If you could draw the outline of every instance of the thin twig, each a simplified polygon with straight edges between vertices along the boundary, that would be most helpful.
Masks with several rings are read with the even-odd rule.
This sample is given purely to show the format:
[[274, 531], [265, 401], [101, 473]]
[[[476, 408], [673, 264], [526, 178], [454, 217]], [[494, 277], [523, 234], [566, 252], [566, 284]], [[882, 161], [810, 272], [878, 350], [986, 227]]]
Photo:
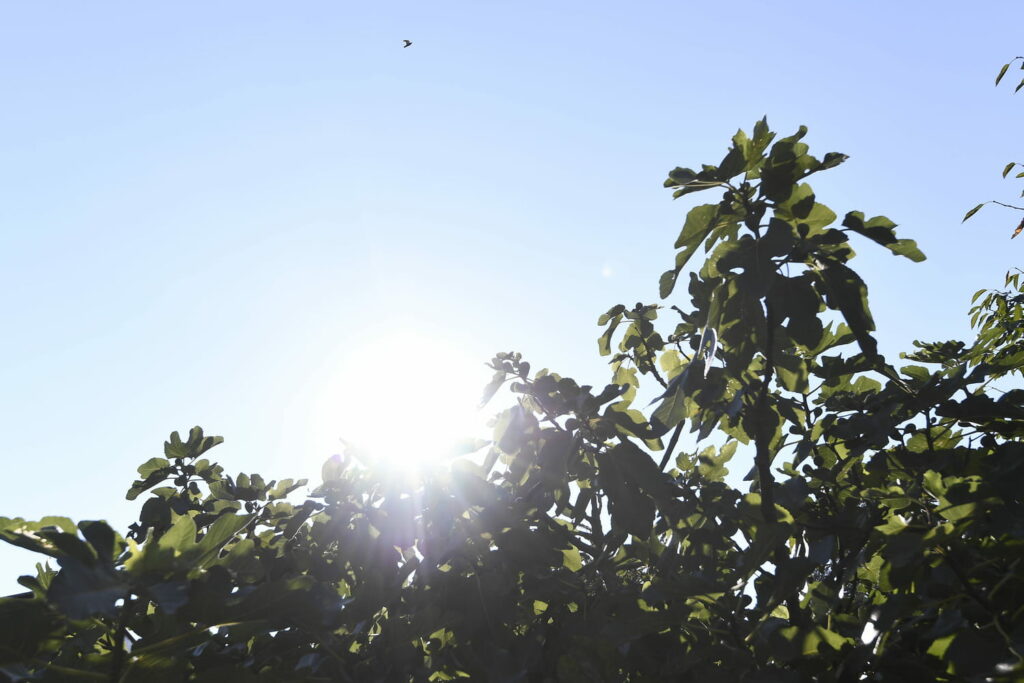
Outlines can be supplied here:
[[765, 418], [768, 408], [768, 401], [770, 386], [774, 373], [774, 318], [771, 305], [767, 300], [765, 304], [766, 342], [764, 350], [765, 358], [765, 366], [759, 395], [757, 401], [757, 411], [758, 415], [757, 426], [755, 461], [758, 472], [758, 480], [761, 498], [761, 510], [765, 521], [772, 522], [776, 519], [774, 504], [773, 480], [770, 468], [771, 456], [769, 449], [771, 436], [768, 431], [768, 422]]
[[112, 655], [110, 677], [111, 683], [116, 683], [120, 680], [125, 656], [124, 642], [127, 636], [128, 622], [132, 606], [132, 593], [130, 589], [124, 598], [117, 628], [115, 632], [114, 641], [114, 649]]

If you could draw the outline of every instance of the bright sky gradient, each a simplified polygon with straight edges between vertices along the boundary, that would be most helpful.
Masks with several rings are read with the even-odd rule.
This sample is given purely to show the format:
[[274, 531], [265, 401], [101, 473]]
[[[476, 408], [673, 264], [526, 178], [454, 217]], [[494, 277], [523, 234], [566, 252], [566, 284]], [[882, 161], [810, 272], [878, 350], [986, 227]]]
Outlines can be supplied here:
[[[1020, 216], [990, 207], [961, 227], [964, 210], [985, 199], [1013, 200], [1021, 186], [998, 176], [1005, 162], [1021, 158], [1019, 124], [1024, 98], [992, 83], [999, 66], [1020, 51], [1020, 3], [764, 2], [255, 2], [4, 3], [0, 11], [0, 307], [0, 429], [3, 435], [1, 516], [106, 518], [123, 530], [138, 508], [123, 497], [138, 464], [160, 453], [166, 434], [198, 424], [228, 440], [213, 453], [230, 472], [259, 472], [272, 479], [313, 473], [338, 448], [347, 402], [366, 388], [379, 403], [446, 380], [422, 349], [445, 349], [460, 382], [487, 381], [485, 363], [495, 350], [520, 350], [534, 363], [600, 386], [608, 379], [596, 348], [596, 317], [613, 304], [653, 301], [687, 207], [660, 186], [669, 168], [719, 162], [731, 135], [764, 115], [784, 135], [807, 123], [812, 152], [845, 151], [851, 161], [814, 181], [819, 199], [841, 214], [854, 209], [890, 216], [930, 257], [919, 266], [865, 245], [855, 265], [869, 283], [882, 350], [894, 356], [914, 339], [964, 336], [970, 295], [1019, 263], [1024, 243], [1007, 240]], [[0, 547], [0, 593], [36, 560], [28, 552]], [[360, 386], [381, 363], [405, 369], [385, 390]], [[403, 435], [402, 415], [395, 415], [391, 438]]]

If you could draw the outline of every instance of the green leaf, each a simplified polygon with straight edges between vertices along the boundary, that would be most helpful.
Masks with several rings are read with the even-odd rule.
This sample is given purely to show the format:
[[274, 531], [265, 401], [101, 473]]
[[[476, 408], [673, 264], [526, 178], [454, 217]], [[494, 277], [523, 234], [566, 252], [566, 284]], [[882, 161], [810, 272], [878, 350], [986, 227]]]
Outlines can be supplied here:
[[766, 147], [768, 143], [768, 138], [770, 134], [770, 130], [767, 122], [767, 118], [763, 117], [762, 119], [755, 123], [753, 130], [753, 138], [754, 144], [762, 147], [762, 149]]
[[306, 500], [303, 504], [295, 509], [292, 517], [288, 522], [282, 532], [282, 536], [286, 539], [290, 539], [295, 535], [305, 522], [319, 507], [314, 501]]
[[325, 483], [338, 480], [342, 477], [345, 467], [343, 460], [339, 454], [335, 454], [326, 460], [322, 467], [322, 479]]
[[825, 227], [833, 223], [837, 215], [828, 207], [815, 201], [816, 198], [810, 185], [802, 183], [795, 187], [785, 201], [779, 203], [774, 212], [775, 218], [795, 226], [801, 224], [806, 225], [810, 230], [810, 234], [817, 234]]
[[914, 240], [904, 239], [897, 239], [895, 235], [895, 223], [883, 216], [875, 217], [865, 222], [863, 212], [849, 212], [844, 219], [842, 225], [859, 234], [866, 237], [890, 250], [893, 254], [903, 256], [915, 262], [924, 261], [926, 257], [919, 249]]
[[899, 516], [895, 514], [891, 514], [885, 523], [874, 527], [879, 532], [884, 535], [889, 536], [895, 535], [901, 533], [907, 528], [907, 524], [899, 518]]
[[733, 177], [747, 170], [752, 164], [752, 151], [751, 142], [743, 130], [738, 130], [732, 139], [733, 145], [719, 166], [717, 178], [722, 181], [728, 181]]
[[670, 349], [663, 352], [659, 357], [658, 364], [666, 374], [670, 380], [679, 374], [678, 373], [682, 371], [684, 363], [683, 358], [678, 350]]
[[223, 442], [223, 437], [218, 436], [208, 437], [204, 436], [202, 428], [196, 426], [191, 429], [187, 442], [182, 442], [178, 432], [173, 432], [164, 446], [165, 456], [169, 459], [193, 459], [198, 457], [215, 446]]
[[613, 529], [617, 529], [640, 538], [648, 538], [653, 530], [655, 507], [653, 500], [641, 491], [634, 480], [628, 468], [621, 466], [613, 455], [607, 452], [598, 453], [599, 472], [598, 479], [608, 498]]
[[667, 188], [684, 186], [692, 182], [696, 179], [698, 174], [691, 169], [678, 167], [669, 172], [668, 178], [663, 185]]
[[[663, 299], [668, 297], [673, 291], [679, 274], [679, 270], [670, 270], [663, 273], [659, 280], [659, 296]], [[601, 354], [603, 355], [607, 355], [607, 351]]]
[[89, 565], [73, 557], [60, 558], [61, 570], [53, 580], [47, 594], [47, 599], [71, 619], [85, 619], [95, 615], [114, 616], [117, 611], [115, 604], [117, 600], [124, 598], [128, 589], [128, 584], [120, 578], [111, 565], [100, 563]]
[[140, 656], [133, 654], [125, 671], [118, 683], [176, 683], [182, 680], [185, 674], [185, 659], [148, 654]]
[[215, 563], [226, 567], [243, 583], [255, 583], [265, 576], [264, 568], [257, 555], [255, 543], [252, 539], [242, 539], [231, 546], [230, 551], [223, 557], [218, 559]]
[[185, 515], [180, 515], [167, 531], [157, 539], [147, 541], [142, 548], [134, 547], [132, 552], [124, 564], [125, 568], [135, 576], [166, 576], [176, 571], [191, 569], [190, 563], [199, 553], [196, 547], [196, 524], [192, 517]]
[[0, 666], [28, 661], [33, 658], [49, 639], [61, 636], [60, 619], [42, 600], [16, 597], [0, 598]]
[[687, 414], [685, 385], [690, 371], [690, 365], [669, 384], [669, 389], [659, 398], [664, 399], [652, 415], [652, 421], [658, 421], [666, 431], [674, 427], [684, 420]]
[[[1000, 680], [990, 674], [997, 670], [998, 663], [1009, 661], [1016, 647], [1007, 648], [1008, 643], [1013, 643], [1012, 637], [1005, 639], [994, 635], [988, 627], [983, 630], [965, 625], [965, 627], [958, 630], [954, 639], [945, 652], [945, 660], [953, 664], [960, 680]], [[1014, 669], [1001, 680], [1020, 681], [1021, 665], [1014, 661]]]
[[964, 222], [978, 212], [984, 205], [989, 202], [984, 202], [977, 205], [973, 208], [967, 212], [962, 220], [962, 224]]
[[828, 152], [824, 157], [818, 170], [824, 170], [836, 167], [849, 159], [848, 155], [835, 152]]
[[137, 468], [142, 479], [134, 481], [126, 496], [126, 500], [134, 500], [142, 493], [161, 483], [171, 476], [174, 470], [169, 461], [165, 458], [153, 457]]
[[808, 154], [808, 146], [800, 141], [807, 133], [806, 126], [801, 126], [796, 134], [780, 140], [774, 144], [760, 172], [761, 182], [759, 189], [763, 197], [774, 202], [783, 202], [788, 199], [796, 187], [799, 180], [820, 169], [821, 165], [819, 161]]
[[808, 366], [805, 360], [797, 354], [787, 352], [781, 349], [775, 349], [775, 367], [781, 384], [786, 390], [802, 393], [808, 389]]
[[658, 498], [674, 498], [678, 493], [677, 489], [665, 474], [660, 471], [649, 453], [642, 450], [632, 442], [627, 441], [618, 444], [609, 451], [609, 455], [614, 458], [618, 466], [628, 472], [631, 479], [643, 490], [648, 494]]
[[148, 595], [159, 607], [165, 614], [174, 614], [188, 602], [188, 591], [189, 583], [184, 580], [172, 580], [148, 585], [145, 590]]
[[626, 308], [623, 304], [618, 304], [610, 309], [599, 317], [597, 324], [599, 326], [604, 326], [613, 318], [620, 315], [625, 312]]
[[583, 567], [582, 557], [578, 548], [574, 546], [570, 546], [570, 548], [561, 550], [563, 557], [563, 566], [573, 572], [579, 571]]
[[618, 313], [611, 318], [607, 323], [607, 327], [598, 339], [599, 354], [603, 356], [611, 354], [611, 339], [622, 320], [622, 314]]
[[959, 521], [973, 516], [981, 511], [981, 507], [975, 502], [967, 502], [938, 509], [937, 512], [944, 518], [951, 521]]
[[[232, 513], [227, 513], [218, 517], [186, 557], [193, 567], [202, 568], [217, 557], [220, 550], [240, 531], [247, 527], [254, 518], [254, 515], [240, 515]], [[187, 546], [187, 541], [182, 542]]]
[[57, 531], [53, 525], [44, 521], [48, 519], [64, 520], [64, 518], [45, 518], [39, 522], [27, 522], [20, 518], [9, 519], [0, 517], [0, 539], [15, 546], [50, 556], [58, 559], [67, 556], [74, 556], [89, 564], [96, 559], [95, 551], [89, 545], [78, 538], [73, 525], [71, 532]]
[[943, 660], [950, 645], [956, 636], [955, 633], [935, 639], [927, 649], [927, 654], [936, 657]]
[[817, 626], [816, 631], [823, 644], [836, 651], [840, 650], [846, 645], [851, 643], [850, 639], [846, 638], [831, 630], [820, 626]]
[[683, 227], [674, 245], [676, 249], [680, 249], [676, 256], [674, 273], [678, 274], [694, 254], [697, 248], [712, 232], [717, 226], [718, 205], [706, 204], [694, 207], [688, 213]]
[[157, 457], [153, 457], [138, 467], [138, 471], [143, 480], [155, 472], [161, 470], [170, 466], [170, 461], [165, 458]]
[[479, 402], [479, 407], [484, 407], [493, 397], [504, 383], [507, 375], [507, 373], [503, 371], [496, 371], [492, 377], [492, 379], [485, 388]]
[[733, 457], [739, 443], [733, 439], [716, 451], [715, 446], [709, 446], [702, 450], [696, 457], [696, 472], [704, 479], [708, 481], [723, 481], [730, 471], [725, 466]]
[[294, 491], [308, 484], [308, 479], [302, 479], [296, 480], [288, 479], [284, 479], [268, 490], [267, 494], [268, 500], [279, 500], [285, 498]]
[[995, 84], [998, 85], [1007, 72], [1010, 66], [1010, 63], [1005, 63], [1001, 68], [995, 80]]
[[838, 651], [847, 645], [852, 645], [852, 641], [830, 630], [820, 626], [805, 629], [797, 626], [784, 626], [773, 633], [772, 636], [776, 643], [784, 644], [779, 649], [783, 660], [793, 660], [801, 657], [805, 658], [825, 653], [829, 650]]
[[819, 275], [826, 289], [828, 302], [831, 307], [840, 311], [855, 337], [864, 354], [869, 358], [877, 357], [877, 343], [870, 334], [875, 328], [868, 304], [866, 285], [855, 272], [843, 264], [833, 261], [823, 263], [821, 268], [815, 272]]
[[1012, 169], [1016, 166], [1016, 162], [1009, 162], [1004, 168], [1002, 172], [1002, 177], [1005, 178]]
[[163, 535], [157, 540], [157, 546], [166, 550], [173, 551], [177, 554], [190, 550], [195, 544], [197, 529], [194, 519], [188, 515], [181, 515]]
[[35, 530], [44, 530], [52, 527], [73, 535], [77, 532], [77, 527], [70, 518], [58, 516], [45, 516], [34, 523], [30, 523], [30, 527]]
[[105, 522], [99, 521], [81, 521], [78, 526], [83, 535], [95, 551], [98, 558], [104, 562], [113, 560], [115, 552], [116, 534]]

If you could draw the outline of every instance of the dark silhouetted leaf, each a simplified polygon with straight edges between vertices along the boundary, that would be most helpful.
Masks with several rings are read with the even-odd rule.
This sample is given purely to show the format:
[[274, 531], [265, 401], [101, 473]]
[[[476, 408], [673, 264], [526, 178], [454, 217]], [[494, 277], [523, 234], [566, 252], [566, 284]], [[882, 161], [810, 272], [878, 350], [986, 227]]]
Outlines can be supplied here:
[[827, 292], [827, 299], [830, 306], [840, 311], [854, 335], [864, 354], [870, 358], [877, 356], [877, 344], [870, 333], [875, 329], [867, 300], [867, 287], [856, 273], [843, 264], [835, 262], [827, 262], [817, 272], [821, 278]]
[[49, 589], [47, 599], [71, 619], [85, 619], [93, 615], [113, 616], [116, 612], [115, 602], [125, 597], [129, 585], [114, 570], [109, 564], [98, 563], [89, 565], [74, 557], [65, 557], [60, 560], [61, 570], [54, 579]]

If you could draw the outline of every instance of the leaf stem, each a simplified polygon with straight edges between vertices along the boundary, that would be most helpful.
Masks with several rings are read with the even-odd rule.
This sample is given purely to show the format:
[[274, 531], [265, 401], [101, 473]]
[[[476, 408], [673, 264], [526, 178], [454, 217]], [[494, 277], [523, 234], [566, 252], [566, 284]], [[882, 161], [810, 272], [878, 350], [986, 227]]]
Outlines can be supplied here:
[[684, 423], [681, 422], [675, 427], [664, 455], [659, 465], [659, 470], [664, 471], [665, 467], [671, 460], [672, 455], [676, 447]]

